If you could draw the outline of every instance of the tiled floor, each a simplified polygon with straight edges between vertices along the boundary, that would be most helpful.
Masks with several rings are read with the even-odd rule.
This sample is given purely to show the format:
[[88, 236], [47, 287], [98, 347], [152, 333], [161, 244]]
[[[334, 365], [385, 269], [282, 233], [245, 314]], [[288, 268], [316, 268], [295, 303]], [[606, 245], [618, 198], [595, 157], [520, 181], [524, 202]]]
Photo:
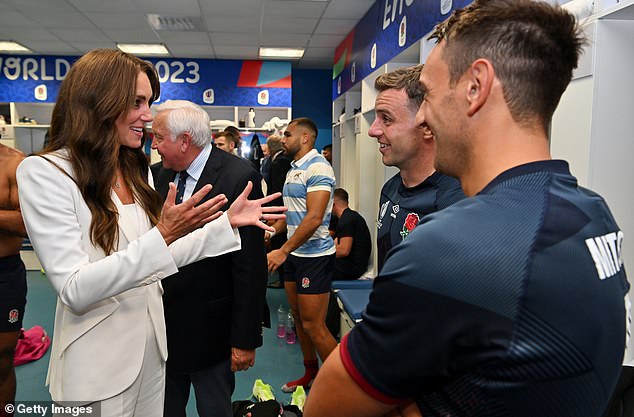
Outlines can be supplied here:
[[[256, 351], [256, 365], [248, 371], [236, 374], [236, 387], [233, 400], [250, 398], [254, 381], [259, 378], [272, 385], [277, 399], [282, 402], [290, 402], [290, 394], [283, 393], [280, 388], [285, 382], [298, 378], [303, 372], [302, 358], [298, 344], [288, 346], [283, 340], [276, 337], [277, 310], [281, 304], [288, 311], [288, 306], [285, 294], [283, 289], [268, 289], [267, 298], [271, 312], [272, 325], [273, 329], [264, 329], [264, 345]], [[24, 322], [24, 327], [29, 328], [36, 324], [42, 326], [51, 336], [53, 331], [54, 315], [56, 299], [55, 294], [45, 276], [37, 271], [28, 271], [28, 302]], [[17, 379], [17, 391], [16, 398], [17, 402], [32, 401], [50, 401], [50, 396], [47, 389], [44, 385], [50, 352], [41, 359], [21, 366], [16, 369]], [[193, 399], [191, 397], [187, 410], [189, 417], [198, 417]]]

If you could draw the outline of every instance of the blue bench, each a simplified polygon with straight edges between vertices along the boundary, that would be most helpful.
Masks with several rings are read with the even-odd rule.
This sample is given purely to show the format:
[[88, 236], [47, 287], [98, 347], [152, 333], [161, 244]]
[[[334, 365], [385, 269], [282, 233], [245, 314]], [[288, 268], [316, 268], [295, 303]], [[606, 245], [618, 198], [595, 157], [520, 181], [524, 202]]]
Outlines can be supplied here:
[[355, 323], [361, 321], [362, 312], [363, 314], [369, 301], [369, 296], [371, 292], [370, 287], [365, 289], [343, 289], [337, 292], [337, 296], [341, 303], [342, 309]]
[[337, 300], [339, 306], [341, 310], [340, 321], [340, 332], [341, 336], [345, 335], [349, 330], [362, 320], [362, 315], [366, 308], [372, 288], [357, 288], [355, 289], [341, 289], [336, 292]]
[[335, 291], [345, 289], [371, 289], [373, 284], [373, 279], [358, 279], [356, 280], [336, 280], [331, 282], [331, 288]]

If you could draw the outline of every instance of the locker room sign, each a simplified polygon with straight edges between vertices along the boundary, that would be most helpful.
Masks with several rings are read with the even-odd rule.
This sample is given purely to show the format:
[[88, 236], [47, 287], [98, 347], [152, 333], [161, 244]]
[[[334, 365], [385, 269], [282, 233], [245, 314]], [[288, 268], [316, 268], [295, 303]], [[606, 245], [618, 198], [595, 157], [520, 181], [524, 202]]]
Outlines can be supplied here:
[[429, 33], [437, 23], [444, 21], [453, 10], [464, 7], [473, 0], [377, 0], [362, 19], [348, 35], [335, 51], [333, 67], [333, 99], [344, 93], [379, 67], [392, 59]]
[[[222, 60], [155, 58], [147, 58], [157, 71], [161, 85], [161, 97], [159, 102], [171, 99], [184, 99], [203, 105], [234, 106], [258, 106], [291, 107], [291, 63], [275, 61]], [[61, 84], [73, 63], [80, 57], [74, 56], [0, 55], [0, 102], [55, 102]]]

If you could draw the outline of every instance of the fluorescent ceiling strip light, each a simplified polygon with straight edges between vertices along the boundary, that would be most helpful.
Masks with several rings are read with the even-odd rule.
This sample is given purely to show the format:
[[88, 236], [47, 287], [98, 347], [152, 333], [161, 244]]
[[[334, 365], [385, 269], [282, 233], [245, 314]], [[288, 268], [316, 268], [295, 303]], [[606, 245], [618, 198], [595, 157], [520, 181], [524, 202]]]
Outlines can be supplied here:
[[169, 55], [169, 51], [161, 44], [124, 44], [118, 43], [117, 47], [124, 52], [136, 55], [161, 55], [165, 56]]
[[0, 41], [0, 51], [5, 52], [34, 52], [29, 49], [15, 42], [11, 41]]
[[304, 53], [304, 48], [280, 48], [260, 47], [259, 52], [259, 58], [285, 58], [298, 59], [302, 57]]

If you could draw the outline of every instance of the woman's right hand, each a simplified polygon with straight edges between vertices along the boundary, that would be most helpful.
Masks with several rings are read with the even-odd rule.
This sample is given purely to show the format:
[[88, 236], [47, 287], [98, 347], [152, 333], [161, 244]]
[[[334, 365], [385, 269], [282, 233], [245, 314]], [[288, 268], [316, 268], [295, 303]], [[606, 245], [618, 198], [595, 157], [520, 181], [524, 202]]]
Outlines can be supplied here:
[[162, 235], [167, 245], [209, 222], [221, 216], [224, 213], [219, 209], [228, 202], [224, 194], [218, 195], [197, 206], [197, 205], [212, 188], [208, 183], [187, 200], [180, 204], [175, 204], [176, 190], [176, 185], [170, 182], [168, 194], [162, 209], [161, 217], [156, 227]]

